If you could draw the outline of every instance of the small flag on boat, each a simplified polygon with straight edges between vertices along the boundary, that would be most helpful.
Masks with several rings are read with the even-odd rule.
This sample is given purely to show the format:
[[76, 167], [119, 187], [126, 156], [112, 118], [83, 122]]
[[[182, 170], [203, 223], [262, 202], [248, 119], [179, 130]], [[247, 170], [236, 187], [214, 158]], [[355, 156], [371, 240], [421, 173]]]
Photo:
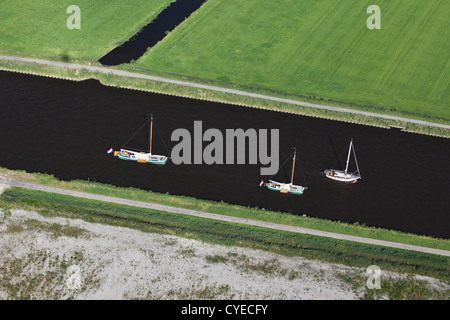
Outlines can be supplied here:
[[110, 154], [114, 151], [113, 148], [111, 148], [106, 152], [109, 154]]
[[261, 187], [264, 183], [264, 181], [262, 179], [259, 185]]

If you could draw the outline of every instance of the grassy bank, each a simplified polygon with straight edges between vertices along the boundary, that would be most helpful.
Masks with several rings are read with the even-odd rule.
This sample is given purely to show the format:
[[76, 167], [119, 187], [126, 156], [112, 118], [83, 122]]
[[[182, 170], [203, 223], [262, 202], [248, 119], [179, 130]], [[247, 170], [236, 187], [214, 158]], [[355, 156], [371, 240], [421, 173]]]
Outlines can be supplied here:
[[[384, 127], [394, 126], [403, 128], [407, 131], [439, 136], [450, 137], [450, 130], [434, 127], [379, 118], [318, 109], [293, 105], [291, 104], [219, 92], [205, 89], [195, 88], [185, 86], [142, 79], [122, 77], [114, 75], [97, 73], [84, 70], [77, 70], [17, 61], [0, 60], [0, 70], [4, 70], [78, 81], [89, 79], [96, 79], [105, 85], [184, 97], [217, 102], [221, 102], [243, 106], [259, 108], [328, 119]], [[232, 86], [228, 85], [224, 87], [256, 93], [294, 100], [300, 100], [315, 103], [323, 103], [328, 105], [349, 108], [348, 104], [307, 97], [300, 97], [277, 93]], [[125, 65], [115, 68], [121, 70], [200, 83], [212, 85], [220, 85], [219, 83], [187, 78], [159, 72], [153, 72], [131, 65]], [[438, 118], [419, 116], [386, 109], [382, 113], [390, 115], [439, 123], [450, 124], [449, 120]], [[79, 59], [72, 63], [100, 66], [97, 62]], [[356, 106], [359, 110], [375, 112], [370, 106]]]
[[[441, 0], [426, 2], [415, 0], [407, 3], [382, 1], [383, 26], [382, 30], [368, 30], [365, 23], [368, 16], [364, 11], [370, 3], [365, 0], [339, 2], [282, 0], [275, 6], [240, 0], [230, 1], [211, 0], [137, 61], [116, 67], [117, 69], [239, 90], [271, 96], [446, 124], [450, 124], [448, 86], [449, 72], [445, 38], [440, 31], [447, 32], [444, 8], [449, 4]], [[30, 0], [18, 4], [12, 1], [5, 2], [0, 17], [0, 54], [93, 65], [98, 65], [99, 58], [128, 39], [174, 0], [125, 2], [121, 0], [106, 4], [99, 1], [82, 1], [77, 4], [81, 10], [81, 30], [69, 30], [66, 26], [68, 1], [55, 3], [47, 0], [38, 4]], [[100, 80], [103, 84], [212, 101], [216, 101], [343, 121], [388, 127], [393, 126], [402, 127], [409, 131], [442, 136], [450, 136], [449, 130], [396, 121], [311, 108], [166, 83], [98, 74], [19, 62], [0, 61], [0, 69], [78, 80], [92, 78]]]
[[254, 0], [237, 0], [231, 1], [211, 0], [135, 63], [142, 68], [192, 77], [304, 96], [318, 97], [333, 101], [340, 101], [381, 110], [392, 108], [403, 112], [450, 119], [450, 96], [448, 92], [450, 73], [447, 39], [447, 14], [450, 4], [445, 0], [378, 1], [377, 5], [381, 8], [382, 29], [378, 30], [369, 30], [366, 25], [367, 18], [366, 9], [373, 3], [367, 0], [347, 1], [281, 0], [275, 5]]
[[[26, 54], [32, 56], [38, 55], [47, 57], [52, 60], [59, 59], [66, 61], [74, 59], [86, 59], [97, 60], [114, 48], [127, 40], [153, 19], [174, 0], [155, 0], [151, 1], [141, 0], [126, 1], [118, 0], [106, 2], [99, 0], [84, 0], [75, 2], [67, 0], [56, 1], [48, 0], [35, 1], [29, 0], [17, 1], [7, 0], [2, 2], [2, 9], [0, 13], [0, 50], [11, 53]], [[68, 29], [66, 23], [71, 14], [66, 12], [68, 7], [75, 4], [81, 9], [81, 29]]]
[[212, 201], [196, 199], [191, 197], [170, 195], [133, 188], [126, 188], [82, 180], [70, 181], [61, 181], [50, 175], [38, 173], [28, 173], [0, 168], [0, 177], [21, 181], [72, 190], [114, 197], [159, 204], [193, 210], [251, 219], [318, 230], [389, 241], [445, 250], [450, 250], [450, 240], [422, 236], [384, 229], [364, 226], [360, 224], [350, 224], [342, 222], [335, 222], [323, 219], [261, 209]]
[[18, 188], [13, 188], [6, 191], [0, 198], [0, 206], [6, 210], [21, 208], [37, 211], [46, 216], [55, 216], [82, 219], [89, 222], [106, 224], [131, 228], [147, 232], [168, 234], [195, 239], [207, 242], [225, 245], [246, 247], [270, 251], [286, 255], [301, 256], [307, 258], [359, 267], [365, 267], [375, 264], [384, 270], [403, 272], [425, 275], [449, 281], [449, 267], [450, 258], [408, 251], [362, 244], [319, 237], [227, 223], [170, 213], [118, 205]]

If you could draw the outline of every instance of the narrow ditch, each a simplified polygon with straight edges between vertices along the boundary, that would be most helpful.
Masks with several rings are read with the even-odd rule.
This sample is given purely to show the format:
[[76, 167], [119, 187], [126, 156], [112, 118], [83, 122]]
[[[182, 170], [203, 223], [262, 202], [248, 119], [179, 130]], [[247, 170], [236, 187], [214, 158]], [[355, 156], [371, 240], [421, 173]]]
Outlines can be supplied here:
[[113, 66], [125, 63], [128, 63], [139, 58], [146, 52], [148, 48], [152, 47], [160, 41], [171, 31], [187, 18], [203, 4], [207, 0], [179, 0], [172, 3], [164, 10], [152, 21], [121, 46], [117, 47], [98, 60], [103, 66]]

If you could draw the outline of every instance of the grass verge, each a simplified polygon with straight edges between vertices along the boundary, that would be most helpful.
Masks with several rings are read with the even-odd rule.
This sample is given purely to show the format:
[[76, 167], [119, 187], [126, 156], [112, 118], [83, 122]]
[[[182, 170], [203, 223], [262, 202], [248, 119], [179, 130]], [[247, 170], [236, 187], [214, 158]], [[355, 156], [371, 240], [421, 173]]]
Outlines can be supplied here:
[[450, 239], [440, 239], [412, 234], [391, 230], [364, 226], [360, 224], [352, 224], [311, 217], [294, 215], [289, 213], [279, 212], [219, 202], [198, 199], [190, 197], [165, 194], [133, 188], [118, 187], [100, 183], [80, 180], [70, 181], [61, 181], [50, 175], [39, 173], [30, 174], [23, 171], [14, 171], [0, 167], [0, 177], [54, 187], [132, 200], [159, 204], [193, 210], [268, 222], [312, 229], [369, 238], [445, 250], [450, 250]]
[[449, 281], [449, 267], [450, 258], [446, 257], [390, 248], [362, 244], [313, 236], [280, 231], [216, 221], [158, 211], [113, 204], [18, 188], [11, 188], [4, 192], [0, 199], [0, 206], [6, 210], [18, 208], [36, 211], [46, 216], [56, 216], [80, 219], [94, 223], [99, 223], [136, 229], [146, 232], [169, 234], [224, 245], [245, 247], [264, 250], [290, 256], [301, 256], [306, 258], [358, 267], [366, 267], [374, 264], [385, 270], [418, 274]]

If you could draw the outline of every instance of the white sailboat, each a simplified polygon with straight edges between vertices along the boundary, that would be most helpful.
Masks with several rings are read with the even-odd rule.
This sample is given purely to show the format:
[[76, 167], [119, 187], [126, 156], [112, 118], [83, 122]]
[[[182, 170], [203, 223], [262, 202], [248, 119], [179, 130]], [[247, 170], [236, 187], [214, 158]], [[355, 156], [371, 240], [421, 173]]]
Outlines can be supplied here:
[[167, 156], [159, 155], [152, 154], [152, 141], [153, 121], [153, 117], [154, 116], [150, 115], [150, 135], [149, 152], [140, 152], [121, 148], [120, 151], [113, 152], [115, 157], [116, 155], [119, 159], [126, 160], [136, 161], [139, 163], [147, 163], [159, 165], [163, 165], [167, 162], [168, 158]]
[[[347, 158], [346, 167], [344, 171], [340, 170], [330, 169], [326, 169], [324, 172], [326, 177], [337, 181], [355, 183], [359, 179], [361, 179], [361, 177], [357, 160], [356, 155], [353, 144], [353, 139], [351, 139]], [[348, 172], [349, 163], [350, 157], [352, 150], [354, 156], [357, 169], [357, 171], [355, 172]]]
[[290, 183], [282, 183], [271, 180], [270, 179], [268, 183], [264, 183], [262, 180], [259, 186], [265, 185], [269, 190], [276, 191], [283, 193], [290, 193], [300, 195], [308, 188], [303, 186], [293, 184], [294, 177], [294, 173], [296, 157], [296, 150], [294, 147], [293, 160], [291, 176], [291, 180]]

